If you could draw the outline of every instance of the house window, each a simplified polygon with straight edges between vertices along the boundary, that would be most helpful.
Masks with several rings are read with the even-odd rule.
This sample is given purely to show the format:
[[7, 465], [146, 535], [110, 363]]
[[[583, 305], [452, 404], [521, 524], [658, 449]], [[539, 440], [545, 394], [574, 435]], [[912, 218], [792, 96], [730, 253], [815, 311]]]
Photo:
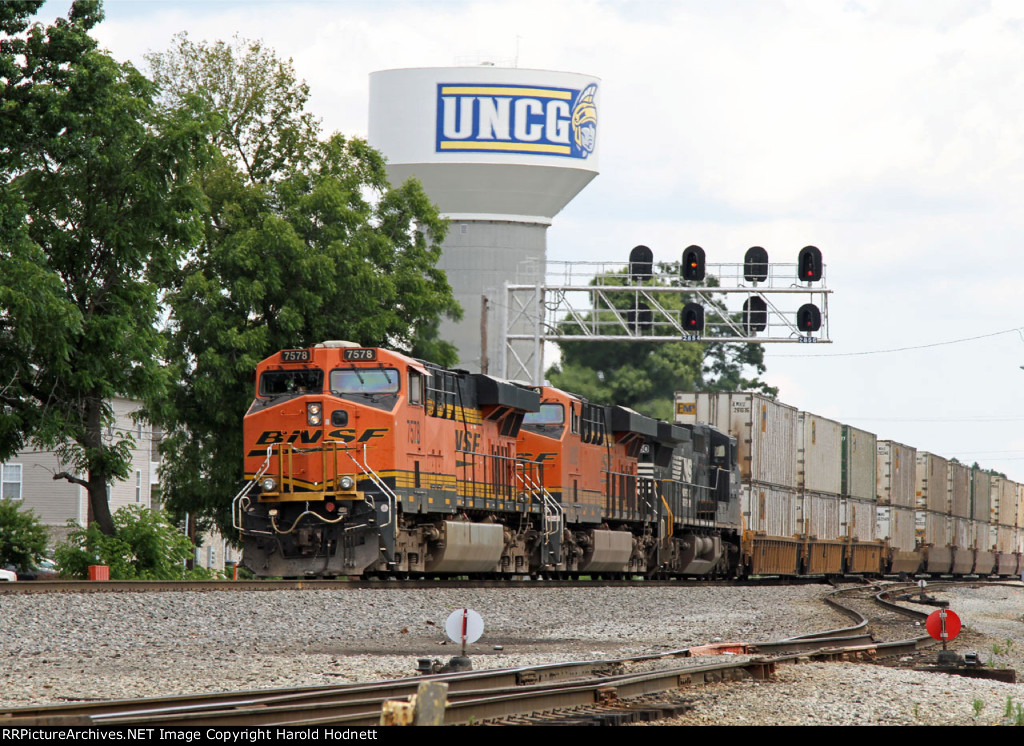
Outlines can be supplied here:
[[12, 500], [22, 500], [22, 473], [23, 469], [21, 464], [0, 464], [0, 498]]
[[135, 489], [136, 503], [142, 503], [142, 473], [140, 469], [135, 472]]

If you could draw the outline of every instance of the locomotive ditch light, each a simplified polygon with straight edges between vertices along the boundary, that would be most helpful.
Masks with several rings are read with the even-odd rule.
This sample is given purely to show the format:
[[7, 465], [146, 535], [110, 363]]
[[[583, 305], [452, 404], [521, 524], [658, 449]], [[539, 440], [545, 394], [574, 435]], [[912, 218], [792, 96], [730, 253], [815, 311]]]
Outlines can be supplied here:
[[691, 245], [684, 250], [682, 257], [682, 264], [681, 271], [684, 280], [693, 281], [703, 281], [706, 273], [705, 252], [700, 246], [695, 245]]
[[261, 487], [264, 492], [274, 492], [277, 486], [275, 479], [271, 477], [266, 477], [261, 482]]
[[346, 475], [339, 478], [339, 488], [343, 491], [352, 491], [355, 486], [355, 481], [353, 477], [348, 475]]

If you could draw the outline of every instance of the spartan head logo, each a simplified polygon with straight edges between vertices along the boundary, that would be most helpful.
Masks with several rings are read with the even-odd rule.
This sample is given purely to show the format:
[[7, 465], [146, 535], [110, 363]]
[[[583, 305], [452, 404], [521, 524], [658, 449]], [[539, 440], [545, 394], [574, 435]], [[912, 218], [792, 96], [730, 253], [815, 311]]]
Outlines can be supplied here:
[[591, 84], [581, 91], [574, 103], [572, 113], [572, 128], [574, 141], [583, 158], [588, 157], [594, 150], [596, 142], [597, 113], [595, 100], [597, 89], [597, 84]]

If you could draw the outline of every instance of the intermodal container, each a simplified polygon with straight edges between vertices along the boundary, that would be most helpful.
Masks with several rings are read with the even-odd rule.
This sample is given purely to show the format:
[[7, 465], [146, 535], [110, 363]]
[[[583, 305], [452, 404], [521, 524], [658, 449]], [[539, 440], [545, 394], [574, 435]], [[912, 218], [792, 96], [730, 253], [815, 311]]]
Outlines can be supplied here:
[[842, 424], [807, 412], [799, 412], [799, 419], [797, 461], [797, 475], [798, 487], [806, 492], [823, 494], [840, 495], [842, 486]]
[[876, 535], [878, 539], [888, 540], [891, 547], [896, 550], [910, 553], [916, 549], [915, 524], [916, 520], [915, 511], [912, 507], [906, 507], [891, 505], [879, 505], [876, 510]]
[[949, 512], [949, 463], [947, 459], [927, 452], [918, 452], [916, 459], [916, 507], [920, 510], [943, 512]]
[[[877, 502], [877, 457], [877, 438], [875, 434], [843, 424], [842, 431], [842, 475], [841, 494], [854, 498]], [[871, 524], [874, 524], [873, 507]]]
[[878, 441], [876, 450], [877, 462], [877, 493], [879, 506], [888, 505], [905, 508], [915, 508], [916, 467], [916, 449], [893, 441]]
[[987, 524], [990, 519], [991, 487], [991, 475], [979, 469], [971, 468], [971, 517], [976, 521], [983, 521]]
[[971, 518], [971, 470], [965, 465], [955, 462], [949, 462], [949, 471], [948, 491], [951, 514], [955, 517], [967, 519]]
[[796, 519], [797, 498], [798, 494], [795, 488], [766, 484], [744, 484], [741, 489], [743, 518], [745, 529], [755, 532], [782, 538], [792, 538], [798, 534]]
[[805, 492], [800, 495], [798, 503], [797, 525], [799, 533], [809, 538], [823, 540], [831, 540], [841, 538], [841, 522], [840, 499], [838, 495], [822, 493]]
[[875, 499], [863, 500], [844, 496], [841, 500], [841, 536], [863, 542], [874, 541], [876, 537], [876, 507], [877, 503]]
[[741, 480], [745, 483], [767, 484], [790, 488], [797, 488], [795, 453], [797, 449], [798, 410], [757, 393], [697, 393], [677, 392], [675, 398], [675, 421], [680, 424], [707, 423], [737, 438]]

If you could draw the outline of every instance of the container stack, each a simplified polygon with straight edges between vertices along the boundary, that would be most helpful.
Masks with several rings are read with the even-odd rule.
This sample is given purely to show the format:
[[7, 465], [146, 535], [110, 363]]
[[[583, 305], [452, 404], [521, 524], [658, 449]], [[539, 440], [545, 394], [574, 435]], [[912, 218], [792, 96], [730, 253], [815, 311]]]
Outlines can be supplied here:
[[880, 571], [883, 545], [876, 540], [877, 476], [877, 438], [875, 434], [849, 426], [845, 424], [842, 428], [841, 534], [847, 541], [846, 571], [853, 573], [876, 573]]
[[949, 502], [949, 463], [947, 459], [930, 453], [922, 452], [917, 454], [916, 465], [916, 537], [918, 546], [923, 549], [923, 571], [935, 574], [949, 573], [954, 559], [950, 543], [951, 526]]
[[990, 517], [991, 503], [992, 478], [989, 473], [977, 468], [971, 468], [971, 513], [975, 552], [975, 560], [974, 573], [981, 575], [988, 575], [992, 573], [995, 567], [996, 555], [994, 549], [995, 539], [991, 534]]
[[974, 564], [974, 531], [971, 516], [971, 470], [966, 466], [957, 462], [950, 462], [948, 472], [948, 491], [951, 517], [950, 544], [953, 557], [952, 573], [963, 575], [972, 573]]
[[878, 499], [876, 536], [888, 542], [890, 567], [893, 572], [916, 573], [921, 564], [922, 556], [917, 547], [916, 536], [916, 449], [893, 441], [878, 441], [876, 453], [877, 463], [877, 491]]
[[843, 570], [845, 543], [842, 539], [840, 499], [842, 484], [842, 424], [807, 412], [800, 412], [798, 416], [797, 485], [799, 492], [797, 518], [798, 533], [805, 539], [804, 554], [805, 572], [812, 574], [840, 574]]

